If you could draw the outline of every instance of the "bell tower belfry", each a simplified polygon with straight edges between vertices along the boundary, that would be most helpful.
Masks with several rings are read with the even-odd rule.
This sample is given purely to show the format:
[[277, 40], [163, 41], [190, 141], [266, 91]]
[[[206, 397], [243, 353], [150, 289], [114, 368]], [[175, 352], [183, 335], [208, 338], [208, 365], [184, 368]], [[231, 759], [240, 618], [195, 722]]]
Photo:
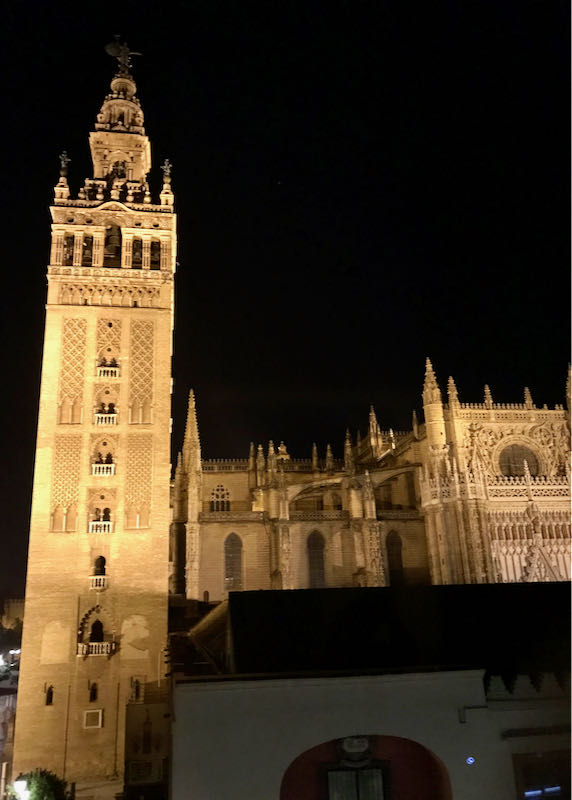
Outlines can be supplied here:
[[139, 743], [135, 773], [141, 783], [160, 782], [165, 752], [145, 744], [163, 739], [165, 684], [163, 651], [167, 638], [171, 362], [173, 322], [173, 285], [176, 260], [176, 222], [169, 161], [163, 165], [163, 189], [155, 202], [146, 179], [151, 167], [151, 149], [129, 62], [129, 48], [117, 41], [106, 49], [117, 58], [118, 68], [89, 138], [94, 173], [72, 199], [67, 176], [69, 158], [62, 153], [60, 177], [55, 189], [43, 359], [31, 520], [22, 657], [15, 742], [14, 775], [43, 767], [76, 784], [76, 797], [110, 798], [123, 791], [126, 759], [126, 719], [130, 719], [130, 739]]

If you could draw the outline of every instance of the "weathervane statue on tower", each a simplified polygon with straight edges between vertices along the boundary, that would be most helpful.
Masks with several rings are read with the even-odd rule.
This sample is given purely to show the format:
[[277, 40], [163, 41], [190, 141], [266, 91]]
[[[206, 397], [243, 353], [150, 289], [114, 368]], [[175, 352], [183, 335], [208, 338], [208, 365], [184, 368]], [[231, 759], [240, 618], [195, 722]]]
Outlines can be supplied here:
[[130, 75], [131, 60], [131, 56], [138, 55], [142, 55], [139, 52], [131, 51], [126, 43], [120, 43], [120, 35], [115, 35], [115, 41], [112, 42], [105, 46], [105, 51], [111, 56], [117, 59], [119, 66], [119, 75]]

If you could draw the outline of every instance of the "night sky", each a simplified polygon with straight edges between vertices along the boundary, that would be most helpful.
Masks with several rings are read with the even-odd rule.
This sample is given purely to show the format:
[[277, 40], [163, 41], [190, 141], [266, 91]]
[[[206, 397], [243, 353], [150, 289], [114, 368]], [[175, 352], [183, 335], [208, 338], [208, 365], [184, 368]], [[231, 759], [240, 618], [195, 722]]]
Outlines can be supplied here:
[[181, 445], [188, 388], [196, 390], [203, 458], [247, 457], [249, 442], [285, 441], [294, 457], [309, 457], [314, 440], [322, 453], [329, 440], [340, 457], [345, 428], [366, 430], [369, 404], [374, 403], [382, 428], [408, 428], [413, 407], [420, 409], [425, 356], [430, 355], [442, 387], [452, 373], [462, 401], [481, 402], [485, 382], [498, 402], [521, 402], [525, 384], [538, 404], [563, 403], [569, 343], [569, 100], [568, 3], [527, 1], [412, 3], [404, 2], [197, 2], [15, 3], [3, 8], [2, 124], [4, 422], [7, 438], [3, 461], [0, 596], [23, 593], [42, 343], [51, 204], [61, 149], [69, 152], [72, 196], [90, 173], [88, 136], [115, 69], [103, 46], [119, 32], [137, 52], [134, 71], [154, 159], [152, 189], [159, 191], [160, 162], [172, 160], [179, 237], [174, 370], [174, 451]]

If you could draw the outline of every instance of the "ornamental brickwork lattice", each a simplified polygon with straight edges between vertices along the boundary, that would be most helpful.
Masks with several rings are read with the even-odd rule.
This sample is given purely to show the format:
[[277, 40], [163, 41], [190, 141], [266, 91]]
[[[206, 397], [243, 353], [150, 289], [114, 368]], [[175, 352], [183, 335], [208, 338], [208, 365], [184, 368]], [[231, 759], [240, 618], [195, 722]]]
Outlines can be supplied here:
[[130, 404], [132, 408], [136, 405], [141, 406], [152, 401], [153, 389], [154, 343], [154, 327], [153, 322], [144, 320], [136, 320], [131, 323], [130, 340], [130, 349], [131, 357], [129, 391]]
[[71, 403], [77, 402], [82, 403], [85, 371], [87, 322], [83, 319], [71, 318], [65, 318], [63, 322], [62, 337], [62, 364], [60, 376], [60, 405], [65, 399]]
[[152, 483], [152, 445], [153, 439], [151, 433], [135, 433], [127, 436], [126, 478], [125, 495], [126, 505], [138, 508], [149, 507], [150, 503]]
[[52, 475], [52, 496], [51, 503], [52, 511], [58, 506], [65, 508], [78, 503], [82, 439], [81, 435], [75, 434], [64, 434], [55, 436], [54, 457]]
[[119, 353], [120, 348], [121, 330], [121, 320], [108, 318], [99, 318], [97, 324], [97, 352], [100, 357], [105, 357], [106, 352], [110, 352], [112, 356]]

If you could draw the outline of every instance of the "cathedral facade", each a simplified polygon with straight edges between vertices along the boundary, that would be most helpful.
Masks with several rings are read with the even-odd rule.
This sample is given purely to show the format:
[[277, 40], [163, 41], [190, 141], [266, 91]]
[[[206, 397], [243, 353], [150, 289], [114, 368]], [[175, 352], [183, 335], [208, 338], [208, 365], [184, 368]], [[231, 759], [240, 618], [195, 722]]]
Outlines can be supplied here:
[[202, 460], [195, 399], [191, 392], [184, 445], [175, 472], [173, 503], [171, 590], [179, 593], [184, 585], [189, 598], [221, 600], [231, 591], [242, 590], [377, 586], [420, 583], [453, 584], [570, 580], [570, 524], [569, 417], [563, 406], [538, 408], [525, 387], [523, 403], [496, 404], [487, 385], [482, 403], [460, 402], [454, 380], [449, 377], [445, 404], [431, 361], [427, 359], [423, 393], [424, 423], [414, 420], [410, 432], [382, 431], [372, 407], [366, 436], [352, 438], [348, 430], [343, 446], [343, 459], [335, 459], [330, 445], [321, 459], [314, 444], [311, 459], [292, 459], [284, 444], [252, 447], [246, 460]]
[[191, 393], [184, 444], [171, 482], [170, 459], [171, 374], [176, 228], [169, 162], [163, 164], [163, 187], [158, 198], [152, 198], [147, 179], [151, 166], [151, 151], [126, 47], [115, 44], [112, 52], [120, 62], [89, 139], [94, 171], [74, 199], [70, 194], [65, 153], [52, 207], [52, 245], [47, 272], [48, 291], [13, 776], [42, 766], [75, 784], [78, 798], [111, 798], [128, 786], [163, 782], [169, 745], [165, 659], [169, 594], [216, 604], [233, 591], [249, 590], [570, 580], [569, 416], [564, 407], [536, 407], [527, 389], [522, 404], [496, 404], [486, 388], [483, 404], [461, 403], [451, 378], [445, 403], [432, 366], [427, 360], [423, 394], [424, 422], [414, 419], [411, 431], [382, 430], [371, 408], [367, 436], [345, 436], [342, 459], [312, 450], [311, 459], [292, 458], [284, 444], [253, 447], [245, 460], [203, 460], [195, 399]]

